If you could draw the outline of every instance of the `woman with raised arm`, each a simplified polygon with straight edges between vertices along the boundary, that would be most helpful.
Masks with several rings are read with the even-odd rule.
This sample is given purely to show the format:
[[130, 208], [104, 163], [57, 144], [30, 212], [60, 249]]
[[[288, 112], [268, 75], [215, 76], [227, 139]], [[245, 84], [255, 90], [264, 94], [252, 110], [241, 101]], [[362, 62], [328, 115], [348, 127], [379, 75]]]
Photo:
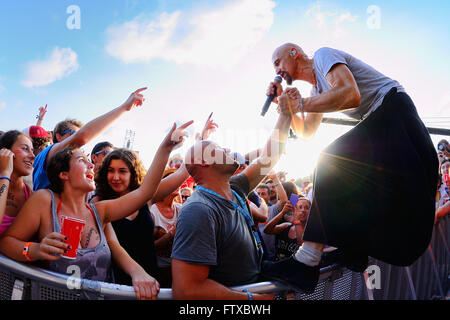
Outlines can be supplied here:
[[[140, 187], [122, 197], [111, 200], [100, 201], [95, 204], [85, 204], [85, 195], [95, 189], [93, 165], [79, 148], [66, 148], [57, 152], [48, 165], [48, 174], [50, 182], [50, 189], [37, 191], [22, 208], [15, 221], [0, 240], [0, 251], [7, 256], [15, 260], [23, 262], [43, 260], [48, 263], [48, 268], [53, 271], [61, 273], [68, 273], [68, 267], [76, 265], [80, 268], [80, 278], [106, 282], [111, 281], [110, 275], [111, 253], [104, 234], [104, 227], [110, 222], [121, 219], [140, 208], [153, 197], [157, 189], [169, 156], [174, 147], [182, 143], [184, 138], [183, 126], [177, 129], [175, 123], [161, 144], [157, 151], [153, 161]], [[61, 234], [60, 216], [62, 215], [83, 220], [85, 224], [79, 245], [77, 257], [73, 260], [61, 259], [61, 255], [69, 249], [65, 236]]]

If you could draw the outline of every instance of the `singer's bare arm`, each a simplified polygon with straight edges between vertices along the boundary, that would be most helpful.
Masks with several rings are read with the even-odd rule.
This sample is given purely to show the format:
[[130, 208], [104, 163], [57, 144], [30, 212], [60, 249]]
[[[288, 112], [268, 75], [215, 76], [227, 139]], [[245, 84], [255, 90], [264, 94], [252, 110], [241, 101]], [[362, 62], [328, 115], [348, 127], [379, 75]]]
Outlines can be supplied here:
[[315, 96], [303, 99], [303, 108], [304, 112], [325, 113], [349, 110], [354, 109], [359, 107], [361, 102], [361, 98], [359, 90], [353, 75], [349, 69], [345, 64], [336, 64], [331, 69], [326, 76], [326, 78], [331, 87], [331, 89]]
[[[298, 107], [299, 100], [301, 96], [296, 88], [289, 88], [285, 91], [293, 101], [291, 108], [286, 109], [287, 105], [279, 106], [279, 112], [284, 113], [289, 113], [292, 117], [292, 121], [291, 125], [297, 135], [304, 139], [310, 139], [316, 132], [323, 118], [323, 113], [350, 110], [359, 107], [361, 99], [358, 87], [354, 78], [351, 72], [345, 64], [337, 64], [331, 68], [326, 77], [332, 89], [315, 96], [302, 99], [304, 115]], [[276, 86], [282, 86], [272, 83]], [[269, 88], [268, 93], [271, 92]]]

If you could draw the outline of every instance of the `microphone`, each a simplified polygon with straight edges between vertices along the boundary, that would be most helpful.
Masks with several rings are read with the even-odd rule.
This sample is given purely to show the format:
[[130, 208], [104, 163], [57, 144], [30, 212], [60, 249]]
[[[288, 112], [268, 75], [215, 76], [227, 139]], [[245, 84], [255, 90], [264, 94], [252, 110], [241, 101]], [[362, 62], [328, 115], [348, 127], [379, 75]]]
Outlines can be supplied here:
[[[268, 96], [267, 97], [266, 101], [263, 106], [261, 114], [261, 116], [265, 116], [273, 99], [275, 98], [277, 92], [277, 88], [276, 86], [272, 86], [274, 87], [274, 93]], [[274, 82], [280, 83], [281, 84], [283, 79], [282, 78], [281, 76], [276, 76], [274, 80]]]

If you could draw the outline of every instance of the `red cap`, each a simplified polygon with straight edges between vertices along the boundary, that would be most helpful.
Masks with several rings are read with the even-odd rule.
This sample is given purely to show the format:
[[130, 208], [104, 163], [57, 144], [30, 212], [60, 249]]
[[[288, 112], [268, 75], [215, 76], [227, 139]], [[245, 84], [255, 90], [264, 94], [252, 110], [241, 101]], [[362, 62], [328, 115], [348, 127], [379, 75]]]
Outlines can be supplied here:
[[39, 126], [31, 126], [23, 130], [23, 132], [29, 137], [32, 138], [45, 138], [50, 137], [49, 133], [43, 128]]

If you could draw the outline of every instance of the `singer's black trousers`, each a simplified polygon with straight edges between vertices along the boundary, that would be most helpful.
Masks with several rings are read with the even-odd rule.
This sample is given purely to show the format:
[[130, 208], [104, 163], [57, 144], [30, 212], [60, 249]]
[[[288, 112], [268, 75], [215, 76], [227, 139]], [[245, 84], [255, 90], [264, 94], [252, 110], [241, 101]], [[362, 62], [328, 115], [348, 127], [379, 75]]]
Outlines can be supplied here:
[[385, 97], [381, 106], [358, 125], [335, 141], [322, 152], [315, 172], [314, 183], [314, 197], [311, 210], [302, 240], [324, 244], [367, 255], [394, 265], [404, 266], [412, 264], [424, 252], [430, 241], [433, 227], [435, 210], [435, 197], [438, 180], [438, 158], [427, 130], [420, 118], [412, 101], [406, 93], [397, 93], [397, 89], [392, 89]]

